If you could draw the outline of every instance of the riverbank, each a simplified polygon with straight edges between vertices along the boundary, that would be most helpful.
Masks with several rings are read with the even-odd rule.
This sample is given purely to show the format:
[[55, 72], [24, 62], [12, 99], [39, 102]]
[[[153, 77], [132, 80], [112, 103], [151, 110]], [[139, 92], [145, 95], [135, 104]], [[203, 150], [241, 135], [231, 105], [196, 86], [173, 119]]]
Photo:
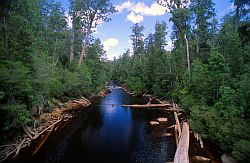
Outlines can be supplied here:
[[[207, 140], [208, 139], [202, 140], [201, 138], [197, 133], [193, 132], [191, 128], [190, 129], [190, 140], [189, 155], [189, 159], [191, 162], [192, 163], [200, 162], [204, 162], [221, 163], [221, 155], [223, 154], [219, 148], [219, 147], [213, 144], [211, 144], [211, 141]], [[174, 102], [170, 101], [169, 101], [164, 98], [162, 98], [158, 99], [158, 98], [152, 95], [144, 93], [135, 93], [131, 91], [125, 86], [122, 88], [129, 94], [135, 96], [139, 96], [141, 95], [149, 100], [148, 103], [149, 104], [153, 103], [170, 104]], [[178, 119], [183, 123], [183, 121], [190, 121], [185, 115], [183, 111], [181, 116], [181, 114], [178, 115]], [[180, 109], [178, 105], [176, 103], [176, 107], [179, 109]], [[158, 109], [163, 111], [165, 110], [163, 109]]]
[[152, 128], [149, 121], [156, 120], [160, 117], [165, 117], [168, 119], [167, 126], [171, 126], [174, 121], [172, 114], [164, 113], [157, 109], [136, 109], [129, 107], [121, 106], [116, 104], [146, 104], [148, 100], [142, 96], [132, 96], [128, 94], [121, 88], [114, 88], [111, 93], [95, 103], [94, 102], [86, 109], [81, 110], [62, 130], [58, 130], [51, 135], [41, 149], [34, 155], [28, 155], [29, 151], [27, 151], [27, 154], [20, 153], [20, 157], [16, 158], [14, 162], [22, 161], [23, 162], [60, 162], [64, 163], [72, 161], [77, 162], [107, 162], [111, 163], [119, 162], [123, 163], [138, 162], [159, 162], [159, 163], [173, 160], [173, 158], [176, 146], [174, 141], [174, 137], [167, 135], [159, 137], [159, 133], [168, 132], [173, 129], [166, 129], [163, 124], [157, 128]]
[[15, 139], [14, 141], [5, 145], [0, 146], [1, 151], [0, 152], [0, 162], [4, 161], [5, 160], [10, 156], [15, 157], [19, 154], [20, 150], [26, 147], [30, 147], [30, 146], [35, 144], [33, 152], [34, 155], [41, 148], [51, 133], [61, 128], [63, 128], [63, 125], [72, 118], [76, 112], [83, 108], [86, 108], [92, 103], [87, 99], [83, 97], [82, 98], [75, 100], [71, 100], [63, 104], [60, 101], [52, 110], [52, 112], [41, 113], [36, 117], [34, 117], [34, 119], [33, 126], [26, 126], [28, 125], [23, 126], [23, 128], [24, 134]]
[[[129, 108], [129, 104], [138, 104], [138, 101], [134, 101], [128, 102], [126, 99], [129, 96], [124, 95], [120, 96], [120, 94], [113, 95], [113, 98], [121, 98], [125, 101], [118, 102], [119, 106], [112, 98], [104, 98], [111, 91], [107, 89], [107, 90], [100, 93], [99, 96], [94, 96], [90, 99], [91, 103], [95, 103], [97, 101], [101, 101], [106, 99], [107, 102], [101, 102], [100, 104], [96, 104], [95, 106], [105, 107], [105, 111], [107, 111], [111, 116], [117, 108], [119, 108], [129, 113], [127, 108]], [[191, 160], [208, 158], [210, 159], [205, 150], [197, 147], [197, 143], [198, 143], [192, 135], [191, 135], [189, 155]], [[162, 124], [161, 127], [156, 127], [150, 126], [150, 135], [155, 138], [159, 140], [171, 137], [173, 138], [174, 133], [172, 129], [168, 129], [162, 128]], [[54, 135], [54, 137], [60, 137], [60, 133], [58, 136], [57, 134], [60, 130], [63, 132], [65, 126], [68, 126], [73, 119], [75, 122], [75, 119], [73, 116], [66, 121], [61, 121], [60, 125], [48, 130], [47, 137]], [[151, 95], [144, 94], [142, 95], [133, 95], [129, 94], [134, 98], [141, 98], [146, 99], [142, 102], [139, 102], [139, 104], [143, 104], [148, 105], [146, 104], [163, 103], [170, 103], [167, 101], [163, 101], [156, 98]], [[147, 124], [150, 124], [151, 121], [156, 121], [160, 117], [168, 117], [167, 127], [170, 127], [172, 122], [174, 119], [172, 113], [168, 111], [164, 111], [159, 114], [153, 118], [147, 118]], [[38, 144], [43, 144], [43, 143], [47, 144], [48, 142], [44, 143], [47, 138], [46, 139], [46, 133], [39, 141], [37, 138], [36, 142], [31, 145], [32, 151], [26, 153], [32, 153], [36, 154], [39, 149], [34, 153], [35, 149], [40, 148]], [[131, 108], [131, 112], [136, 115], [140, 112], [150, 112], [156, 110], [163, 111], [163, 109], [135, 109]], [[99, 121], [102, 115], [98, 115], [102, 113], [98, 113], [96, 117], [91, 117], [93, 123], [100, 123], [95, 121]], [[181, 122], [186, 119], [184, 114], [179, 114], [178, 117]], [[111, 131], [109, 128], [110, 134], [106, 133], [108, 137], [111, 136], [112, 138], [112, 134], [113, 126]], [[80, 100], [73, 100], [70, 102], [78, 103]], [[174, 157], [169, 157], [167, 161], [172, 161]], [[121, 88], [119, 87], [114, 87], [115, 92]], [[57, 141], [58, 138], [53, 138], [49, 142], [50, 144], [52, 140]], [[74, 112], [78, 114], [78, 111], [83, 111], [83, 109], [78, 110]], [[104, 124], [98, 124], [98, 129]], [[124, 100], [122, 96], [127, 97]], [[45, 151], [42, 150], [39, 155]], [[78, 123], [82, 123], [79, 119]], [[118, 123], [115, 120], [114, 124]], [[127, 90], [123, 88], [124, 92]], [[123, 121], [122, 121], [122, 123], [128, 123]], [[58, 132], [51, 132], [56, 130]], [[213, 159], [209, 161], [215, 161]], [[124, 104], [127, 106], [120, 105]], [[164, 129], [164, 131], [160, 130]], [[67, 132], [64, 134], [68, 134]], [[119, 118], [123, 119], [122, 117]], [[123, 137], [122, 135], [119, 136]], [[79, 114], [76, 115], [79, 116]], [[106, 122], [101, 122], [104, 123]], [[121, 127], [122, 128], [125, 126]]]
[[2, 162], [10, 156], [14, 158], [18, 156], [19, 152], [24, 148], [31, 148], [32, 155], [35, 155], [43, 145], [51, 134], [64, 128], [73, 118], [77, 113], [83, 109], [87, 108], [92, 102], [102, 98], [107, 95], [111, 91], [109, 89], [105, 89], [97, 95], [89, 97], [89, 99], [82, 97], [79, 99], [71, 100], [65, 103], [60, 102], [59, 100], [55, 100], [55, 106], [51, 112], [43, 112], [43, 108], [39, 108], [39, 114], [35, 117], [33, 117], [33, 126], [26, 126], [28, 125], [23, 126], [23, 135], [18, 137], [13, 141], [11, 141], [7, 144], [0, 146], [0, 162]]

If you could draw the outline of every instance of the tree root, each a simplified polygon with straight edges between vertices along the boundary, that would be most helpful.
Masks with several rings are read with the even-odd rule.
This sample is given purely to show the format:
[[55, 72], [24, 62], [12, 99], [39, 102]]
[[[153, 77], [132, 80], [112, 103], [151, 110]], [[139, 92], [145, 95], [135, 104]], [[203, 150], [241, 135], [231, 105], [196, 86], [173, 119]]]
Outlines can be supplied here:
[[15, 143], [13, 143], [5, 145], [0, 146], [0, 162], [2, 162], [8, 158], [10, 156], [14, 154], [13, 158], [17, 156], [22, 148], [23, 148], [30, 145], [32, 142], [32, 141], [45, 134], [45, 132], [51, 132], [53, 129], [58, 127], [55, 127], [58, 123], [64, 120], [69, 120], [67, 119], [74, 117], [67, 114], [63, 114], [63, 113], [73, 109], [79, 109], [79, 108], [84, 106], [85, 107], [89, 106], [91, 103], [86, 98], [82, 98], [78, 100], [76, 100], [68, 101], [65, 105], [69, 106], [65, 108], [60, 110], [56, 117], [52, 117], [50, 121], [42, 124], [42, 125], [33, 130], [29, 127], [27, 126], [23, 126], [24, 133], [25, 134], [21, 137], [16, 138]]

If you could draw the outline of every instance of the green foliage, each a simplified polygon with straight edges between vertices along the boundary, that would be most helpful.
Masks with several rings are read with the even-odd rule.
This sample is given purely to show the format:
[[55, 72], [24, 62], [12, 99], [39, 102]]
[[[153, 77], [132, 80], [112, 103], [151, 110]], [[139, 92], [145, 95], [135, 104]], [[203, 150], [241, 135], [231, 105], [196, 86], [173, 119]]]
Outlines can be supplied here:
[[239, 99], [241, 104], [244, 109], [245, 114], [244, 114], [246, 118], [249, 118], [250, 116], [250, 100], [249, 102], [250, 96], [250, 73], [245, 73], [247, 74], [242, 75], [242, 78], [240, 82], [239, 95]]
[[[194, 105], [191, 109], [191, 118], [192, 116], [191, 123], [191, 128], [195, 131], [200, 133], [202, 137], [207, 138], [208, 136], [208, 123], [207, 125], [208, 120], [212, 122], [217, 122], [218, 119], [215, 113], [216, 112], [212, 112], [208, 111], [211, 109], [207, 106], [203, 105]], [[215, 131], [218, 127], [218, 125], [213, 124], [215, 123], [210, 123], [210, 126], [214, 126], [212, 128], [215, 132], [216, 134], [216, 131]], [[210, 131], [211, 133], [211, 130]]]
[[33, 79], [33, 100], [32, 98], [33, 103], [32, 104], [36, 106], [44, 106], [50, 98], [59, 93], [62, 87], [62, 84], [60, 80], [59, 72], [53, 70], [51, 57], [50, 57], [45, 54], [37, 54], [37, 55], [33, 57], [33, 75], [32, 73]]
[[233, 26], [230, 21], [224, 23], [221, 30], [220, 29], [219, 35], [218, 44], [220, 52], [222, 53], [228, 64], [232, 74], [232, 77], [236, 77], [242, 74], [243, 70], [244, 62], [243, 57], [244, 57], [242, 53], [243, 53], [241, 45], [241, 41], [239, 35], [239, 33], [235, 33], [234, 30]]
[[2, 117], [4, 118], [3, 122], [4, 120], [3, 126], [1, 126], [3, 130], [17, 129], [18, 128], [21, 126], [25, 125], [29, 122], [31, 121], [30, 116], [30, 115], [29, 111], [26, 110], [27, 106], [26, 106], [22, 104], [14, 103], [15, 104], [3, 105], [0, 108], [1, 115], [5, 115]]
[[190, 88], [192, 91], [192, 96], [196, 99], [198, 99], [197, 102], [199, 101], [201, 104], [201, 102], [205, 102], [209, 103], [211, 100], [208, 95], [212, 96], [211, 95], [213, 91], [211, 88], [212, 84], [212, 80], [210, 74], [207, 64], [202, 64], [202, 62], [198, 59], [193, 62], [191, 75], [191, 81]]
[[[246, 1], [235, 1], [235, 15], [226, 15], [220, 28], [217, 27], [217, 21], [215, 18], [215, 12], [214, 5], [211, 0], [192, 0], [189, 8], [185, 8], [185, 0], [182, 5], [180, 1], [164, 1], [166, 6], [170, 7], [170, 12], [172, 16], [170, 20], [173, 24], [172, 40], [174, 41], [174, 46], [171, 63], [174, 67], [171, 72], [174, 74], [175, 80], [170, 80], [174, 82], [174, 89], [170, 94], [175, 101], [180, 103], [181, 107], [185, 110], [190, 119], [192, 129], [200, 133], [203, 137], [208, 138], [217, 143], [220, 147], [228, 152], [232, 152], [233, 156], [243, 162], [247, 162], [249, 155], [249, 117], [250, 113], [249, 108], [249, 65], [249, 29], [248, 31], [249, 21], [246, 15], [250, 13], [246, 6], [250, 4]], [[191, 58], [191, 83], [186, 82], [187, 63], [185, 53], [183, 37], [186, 33], [189, 43], [189, 47]], [[150, 53], [157, 53], [155, 50], [148, 47]], [[189, 27], [193, 25], [193, 30], [192, 32]], [[150, 68], [154, 66], [152, 63]]]
[[[174, 47], [170, 53], [165, 50], [167, 34], [167, 22], [156, 22], [154, 33], [149, 34], [144, 41], [142, 32], [144, 27], [136, 23], [132, 28], [133, 54], [128, 50], [120, 57], [113, 62], [107, 61], [105, 52], [100, 40], [90, 37], [83, 62], [79, 67], [74, 60], [70, 63], [69, 58], [70, 49], [75, 53], [75, 59], [82, 49], [82, 36], [85, 31], [81, 31], [82, 28], [91, 30], [95, 18], [104, 22], [110, 21], [109, 15], [115, 12], [115, 8], [108, 0], [96, 1], [91, 0], [71, 2], [70, 14], [73, 18], [73, 30], [67, 26], [65, 12], [60, 3], [53, 0], [17, 0], [11, 2], [10, 7], [1, 5], [0, 30], [0, 98], [1, 130], [12, 132], [31, 121], [30, 108], [40, 106], [51, 108], [53, 99], [58, 99], [64, 101], [82, 96], [91, 96], [102, 90], [106, 82], [110, 80], [116, 80], [124, 84], [131, 90], [137, 93], [151, 93], [159, 97], [166, 97], [179, 103], [189, 117], [192, 129], [200, 133], [203, 137], [208, 138], [220, 145], [222, 149], [232, 153], [235, 158], [244, 162], [249, 158], [250, 141], [249, 125], [250, 109], [250, 74], [250, 64], [249, 23], [247, 18], [249, 4], [246, 0], [233, 2], [236, 7], [235, 15], [226, 15], [220, 28], [217, 27], [214, 11], [214, 5], [211, 0], [193, 0], [190, 5], [192, 7], [187, 7], [187, 1], [165, 1], [170, 10], [173, 30], [171, 37]], [[191, 81], [187, 83], [187, 64], [184, 34], [188, 39], [191, 62]], [[70, 38], [73, 31], [74, 35], [73, 43]], [[71, 42], [73, 46], [73, 50], [68, 46]]]
[[4, 98], [5, 94], [5, 92], [1, 91], [0, 92], [0, 100], [2, 100]]
[[227, 86], [221, 86], [219, 91], [221, 96], [218, 101], [214, 104], [215, 108], [217, 108], [220, 112], [225, 114], [230, 117], [230, 116], [232, 117], [236, 116], [240, 116], [242, 112], [242, 108], [238, 106], [237, 105], [237, 101], [238, 101], [237, 97], [238, 97], [237, 93], [231, 88]]
[[144, 27], [136, 24], [132, 27], [132, 33], [131, 38], [133, 42], [134, 53], [130, 58], [130, 50], [126, 51], [118, 60], [114, 61], [114, 66], [112, 69], [113, 79], [117, 80], [125, 84], [128, 88], [134, 92], [138, 93], [149, 92], [154, 94], [157, 96], [166, 96], [169, 88], [168, 86], [169, 80], [165, 78], [169, 73], [169, 67], [163, 68], [169, 61], [170, 57], [167, 56], [164, 48], [166, 40], [166, 22], [157, 22], [155, 25], [155, 33], [149, 35], [145, 41], [145, 49], [143, 42], [143, 34], [141, 33]]
[[211, 38], [212, 38], [215, 31], [213, 30], [213, 26], [215, 22], [214, 19], [212, 19], [215, 15], [214, 3], [210, 0], [193, 0], [191, 4], [191, 10], [193, 14], [193, 18], [196, 25], [195, 30], [194, 28], [196, 46], [195, 49], [196, 49], [196, 53], [200, 55], [199, 58], [203, 61], [207, 61], [209, 53], [206, 53], [207, 50], [210, 49], [211, 43]]
[[[8, 132], [13, 137], [21, 127], [31, 121], [31, 108], [39, 107], [46, 108], [46, 111], [53, 108], [53, 100], [58, 99], [64, 101], [74, 98], [78, 98], [82, 96], [89, 96], [100, 92], [104, 87], [108, 74], [105, 52], [99, 39], [95, 39], [89, 40], [89, 47], [87, 51], [84, 63], [80, 66], [75, 65], [75, 63], [69, 63], [69, 58], [70, 46], [69, 48], [71, 30], [67, 27], [67, 19], [65, 16], [65, 12], [60, 3], [53, 0], [17, 0], [10, 3], [10, 6], [1, 6], [0, 31], [1, 32], [0, 39], [0, 110], [1, 118], [0, 123], [1, 131]], [[111, 13], [114, 11], [114, 6], [108, 1], [99, 1], [104, 5], [111, 8], [102, 8], [102, 14], [98, 19], [105, 21], [109, 21], [105, 12], [110, 12], [105, 9], [110, 9]], [[76, 39], [74, 43], [76, 48], [74, 49], [76, 54], [81, 50], [82, 44], [82, 34], [79, 30], [76, 34]], [[7, 12], [2, 15], [3, 11], [9, 11]]]
[[234, 144], [233, 151], [232, 153], [234, 157], [241, 161], [248, 160], [250, 156], [250, 141], [248, 140], [249, 141], [242, 139], [240, 140]]
[[141, 24], [141, 26], [137, 23], [130, 29], [132, 29], [132, 33], [134, 33], [130, 36], [131, 38], [133, 47], [133, 51], [134, 55], [142, 55], [144, 50], [143, 36], [145, 36], [142, 33], [142, 32], [144, 29], [144, 28]]
[[16, 99], [24, 98], [31, 93], [32, 89], [30, 72], [28, 68], [23, 65], [22, 62], [18, 61], [2, 61], [0, 67], [0, 86], [2, 91], [5, 96], [4, 97], [5, 100]]
[[126, 85], [127, 86], [128, 86], [130, 90], [136, 93], [140, 93], [143, 92], [144, 88], [144, 86], [141, 80], [136, 77], [132, 77], [128, 78], [126, 81], [125, 79]]
[[187, 115], [188, 115], [188, 114], [190, 110], [190, 108], [192, 108], [194, 106], [195, 102], [194, 98], [190, 95], [181, 95], [184, 96], [180, 99], [180, 103], [183, 105], [181, 105], [182, 107], [185, 111]]

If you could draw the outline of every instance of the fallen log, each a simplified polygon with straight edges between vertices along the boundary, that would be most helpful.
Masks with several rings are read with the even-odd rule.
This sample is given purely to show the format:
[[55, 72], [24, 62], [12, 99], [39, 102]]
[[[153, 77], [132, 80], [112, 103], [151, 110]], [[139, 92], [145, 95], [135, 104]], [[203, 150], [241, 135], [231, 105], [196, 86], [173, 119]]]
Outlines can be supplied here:
[[44, 126], [39, 128], [39, 131], [37, 128], [37, 132], [36, 135], [32, 136], [31, 135], [27, 135], [28, 129], [25, 127], [24, 126], [25, 132], [26, 134], [18, 140], [17, 141], [16, 143], [12, 144], [9, 146], [5, 145], [0, 147], [5, 147], [4, 149], [0, 151], [0, 162], [4, 161], [6, 159], [11, 155], [14, 153], [16, 154], [12, 157], [16, 157], [21, 149], [27, 146], [27, 145], [29, 146], [32, 141], [32, 140], [37, 138], [45, 132], [51, 129], [52, 128], [64, 118], [62, 117], [59, 118], [59, 119], [55, 121], [51, 121], [49, 125], [48, 123], [49, 126]]
[[57, 124], [65, 119], [69, 119], [70, 117], [67, 113], [67, 111], [74, 109], [78, 109], [82, 107], [86, 107], [90, 105], [90, 101], [85, 98], [81, 98], [81, 99], [69, 101], [64, 105], [64, 108], [60, 109], [60, 107], [56, 107], [52, 113], [46, 113], [47, 117], [46, 122], [43, 122], [39, 127], [32, 129], [27, 126], [23, 126], [24, 134], [23, 136], [17, 139], [14, 143], [7, 145], [0, 146], [0, 162], [1, 162], [7, 159], [10, 155], [14, 155], [13, 157], [17, 156], [20, 150], [25, 147], [30, 145], [33, 140], [39, 138], [40, 136], [45, 134], [45, 137], [41, 138], [41, 140], [34, 152], [35, 153], [39, 150], [49, 136], [54, 127], [55, 129]]
[[32, 139], [33, 137], [28, 131], [24, 125], [23, 128], [23, 129], [28, 136], [29, 137]]
[[166, 128], [169, 129], [175, 128], [176, 125], [173, 125], [168, 127]]
[[163, 117], [161, 117], [156, 120], [160, 123], [167, 123], [168, 119]]
[[150, 121], [150, 125], [152, 126], [156, 126], [159, 125], [159, 122], [155, 121]]
[[172, 133], [162, 132], [153, 132], [152, 135], [154, 138], [160, 138], [172, 136], [174, 135]]
[[76, 100], [68, 101], [65, 105], [66, 108], [61, 109], [62, 112], [68, 111], [74, 109], [78, 109], [82, 107], [86, 107], [90, 105], [91, 104], [90, 101], [85, 98], [80, 99]]
[[148, 100], [147, 105], [151, 104], [152, 98], [151, 97], [147, 97], [149, 98], [149, 102]]
[[53, 131], [54, 126], [54, 124], [49, 131], [48, 129], [47, 132], [44, 138], [43, 137], [37, 145], [36, 145], [35, 149], [32, 154], [33, 155], [35, 155], [38, 151], [43, 145], [48, 138], [51, 133], [52, 129]]
[[16, 152], [14, 157], [17, 156], [23, 144], [24, 144], [26, 139], [23, 139], [19, 145], [17, 147]]
[[188, 153], [189, 145], [189, 127], [187, 123], [188, 122], [184, 122], [183, 124], [182, 131], [179, 143], [177, 147], [177, 148], [174, 158], [174, 163], [189, 163], [189, 157]]
[[[170, 108], [160, 108], [161, 111], [166, 112], [181, 112], [182, 110]], [[158, 108], [147, 108], [150, 109], [160, 109]]]
[[204, 145], [202, 140], [198, 133], [194, 133], [194, 136], [197, 141], [199, 141], [201, 149], [202, 148], [204, 148]]
[[[174, 112], [174, 115], [176, 123], [177, 127], [176, 125], [178, 132], [178, 141], [180, 139], [181, 131], [181, 129], [178, 117], [176, 112]], [[176, 109], [175, 107], [175, 103], [173, 103], [173, 108]]]
[[143, 105], [136, 104], [132, 105], [120, 105], [125, 107], [140, 108], [160, 108], [167, 107], [171, 107], [171, 104], [147, 104]]
[[194, 156], [191, 158], [191, 162], [194, 163], [208, 163], [212, 162], [212, 160], [208, 158], [201, 156]]

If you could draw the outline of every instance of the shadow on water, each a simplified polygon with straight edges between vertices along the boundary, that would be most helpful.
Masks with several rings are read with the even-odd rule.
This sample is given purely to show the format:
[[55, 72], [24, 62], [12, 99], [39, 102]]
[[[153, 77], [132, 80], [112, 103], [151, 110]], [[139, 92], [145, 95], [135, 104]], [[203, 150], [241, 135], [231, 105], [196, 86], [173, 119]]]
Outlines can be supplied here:
[[148, 122], [162, 116], [167, 117], [171, 119], [170, 115], [157, 110], [137, 109], [132, 109], [128, 107], [116, 106], [116, 104], [142, 104], [148, 102], [142, 97], [135, 97], [128, 95], [122, 88], [113, 88], [112, 92], [105, 97], [98, 103], [93, 105], [87, 109], [83, 110], [78, 116], [61, 131], [54, 134], [48, 139], [46, 143], [35, 156], [30, 157], [25, 160], [25, 162], [72, 162], [83, 162], [87, 163], [100, 162], [106, 162], [110, 163], [115, 162], [140, 162], [161, 163], [173, 160], [175, 149], [176, 148], [175, 144], [174, 137], [154, 138], [151, 133], [152, 131], [148, 124]]

